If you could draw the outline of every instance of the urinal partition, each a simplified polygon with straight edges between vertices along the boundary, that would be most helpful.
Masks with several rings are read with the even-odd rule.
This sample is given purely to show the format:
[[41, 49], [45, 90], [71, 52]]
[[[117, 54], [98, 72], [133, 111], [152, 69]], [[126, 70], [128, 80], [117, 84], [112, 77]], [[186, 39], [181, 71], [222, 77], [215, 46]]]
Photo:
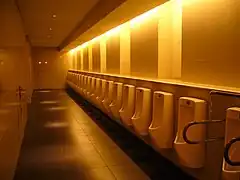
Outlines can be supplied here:
[[122, 106], [123, 90], [123, 83], [115, 82], [114, 82], [113, 86], [112, 101], [110, 105], [109, 106], [109, 110], [110, 108], [112, 118], [116, 120], [120, 120], [120, 116], [119, 112]]
[[173, 107], [173, 94], [167, 92], [155, 91], [153, 97], [153, 107], [152, 122], [149, 128], [149, 132], [151, 139], [153, 145], [158, 149], [172, 148], [174, 137], [173, 132], [174, 134], [174, 128]]
[[134, 113], [135, 107], [135, 86], [131, 85], [129, 85], [125, 84], [123, 88], [123, 98], [122, 107], [119, 112], [120, 114], [121, 121], [122, 121], [124, 125], [128, 126], [132, 126], [132, 119], [131, 119]]
[[188, 97], [182, 97], [179, 99], [178, 116], [178, 122], [177, 135], [174, 142], [174, 146], [178, 156], [180, 163], [185, 166], [191, 168], [200, 168], [204, 166], [205, 158], [205, 142], [204, 142], [206, 135], [206, 126], [194, 126], [196, 127], [190, 129], [188, 133], [188, 137], [192, 139], [195, 139], [200, 140], [200, 144], [188, 144], [184, 141], [183, 134], [183, 130], [188, 123], [193, 121], [198, 122], [199, 122], [206, 119], [206, 101], [199, 99]]
[[232, 107], [227, 109], [226, 117], [225, 136], [225, 151], [224, 155], [225, 159], [223, 161], [223, 172], [228, 174], [233, 180], [235, 179], [238, 180], [240, 177], [240, 107]]
[[137, 133], [143, 136], [148, 135], [148, 129], [151, 123], [152, 118], [151, 114], [152, 116], [152, 93], [151, 89], [143, 88], [139, 87], [137, 88], [136, 88], [135, 107], [135, 112], [131, 120], [134, 128]]

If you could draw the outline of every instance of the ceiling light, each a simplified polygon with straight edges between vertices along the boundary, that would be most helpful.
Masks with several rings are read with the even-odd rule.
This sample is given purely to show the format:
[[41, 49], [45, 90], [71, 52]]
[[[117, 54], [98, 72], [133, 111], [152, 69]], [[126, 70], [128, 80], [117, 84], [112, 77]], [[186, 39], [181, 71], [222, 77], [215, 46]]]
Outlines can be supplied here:
[[54, 14], [53, 13], [52, 18], [56, 18], [57, 16], [58, 15]]
[[41, 64], [40, 60], [38, 63]]
[[45, 61], [45, 64], [47, 64], [47, 61]]
[[52, 31], [52, 28], [50, 26], [49, 30]]

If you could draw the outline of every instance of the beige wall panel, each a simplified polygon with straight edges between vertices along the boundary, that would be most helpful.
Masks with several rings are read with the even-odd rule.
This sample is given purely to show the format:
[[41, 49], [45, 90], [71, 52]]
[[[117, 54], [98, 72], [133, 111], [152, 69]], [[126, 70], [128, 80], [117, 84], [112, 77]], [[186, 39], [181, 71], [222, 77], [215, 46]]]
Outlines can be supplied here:
[[114, 74], [119, 74], [120, 72], [120, 37], [119, 33], [117, 34], [115, 34], [108, 38], [110, 39], [107, 40], [106, 49], [106, 67], [107, 73]]
[[131, 25], [131, 74], [132, 76], [141, 77], [153, 78], [157, 78], [158, 72], [158, 19], [156, 18], [153, 18], [142, 21], [140, 24], [135, 24]]
[[123, 75], [130, 75], [131, 73], [131, 65], [130, 54], [131, 44], [130, 40], [131, 36], [130, 31], [130, 24], [128, 23], [122, 27], [120, 34], [120, 74]]
[[104, 37], [102, 40], [101, 38], [100, 45], [100, 67], [101, 73], [105, 73], [106, 71], [106, 40]]
[[86, 46], [83, 50], [83, 70], [85, 71], [89, 71], [89, 56], [88, 53], [89, 55], [88, 49]]
[[92, 71], [95, 72], [100, 72], [100, 43], [98, 42], [96, 42], [92, 44]]
[[90, 73], [92, 70], [92, 47], [91, 43], [88, 47], [88, 54], [89, 68]]
[[[34, 89], [63, 89], [65, 86], [65, 79], [68, 66], [66, 61], [64, 61], [64, 58], [60, 58], [60, 55], [58, 51], [54, 48], [33, 48], [32, 52], [34, 71]], [[38, 63], [41, 62], [41, 64]], [[44, 63], [47, 62], [47, 64]]]
[[183, 5], [183, 34], [182, 45], [183, 49], [182, 56], [182, 76], [183, 80], [193, 82], [229, 86], [240, 87], [240, 73], [239, 71], [240, 63], [239, 59], [240, 55], [239, 46], [240, 48], [240, 1], [236, 0], [194, 0], [190, 2], [185, 1]]

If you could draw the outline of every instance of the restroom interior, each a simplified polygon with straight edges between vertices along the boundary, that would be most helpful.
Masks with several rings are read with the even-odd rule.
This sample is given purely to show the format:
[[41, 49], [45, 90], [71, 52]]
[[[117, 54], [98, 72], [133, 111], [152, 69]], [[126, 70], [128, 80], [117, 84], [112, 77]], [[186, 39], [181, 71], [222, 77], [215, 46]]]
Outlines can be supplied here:
[[[44, 134], [48, 134], [49, 139], [55, 137], [58, 129], [68, 128], [67, 132], [63, 131], [63, 145], [72, 144], [64, 139], [65, 135], [76, 139], [85, 128], [95, 128], [106, 140], [107, 149], [111, 149], [107, 143], [113, 138], [106, 129], [126, 134], [126, 140], [131, 137], [140, 142], [142, 148], [149, 148], [164, 160], [155, 165], [161, 167], [168, 163], [172, 163], [168, 167], [174, 170], [194, 179], [214, 179], [238, 180], [240, 176], [239, 113], [240, 99], [239, 70], [239, 22], [240, 2], [236, 0], [117, 0], [64, 1], [46, 0], [33, 2], [29, 0], [2, 0], [0, 4], [0, 82], [0, 157], [0, 180], [35, 178], [37, 173], [48, 174], [45, 170], [25, 168], [25, 155], [28, 163], [38, 161], [43, 163], [41, 159], [34, 161], [35, 156], [51, 154], [51, 149], [37, 153], [27, 144], [34, 141], [33, 137], [43, 144], [45, 140], [51, 145], [58, 142], [48, 142]], [[114, 166], [107, 164], [102, 167], [92, 167], [86, 170], [86, 179], [127, 179], [129, 172], [126, 167], [122, 172], [125, 176], [121, 176]], [[139, 176], [132, 178], [141, 179], [167, 179], [168, 175], [151, 176], [150, 170], [153, 165], [145, 168], [134, 161], [131, 161]], [[104, 140], [96, 138], [99, 134], [89, 134], [88, 129], [85, 133], [91, 147], [99, 143], [104, 147]], [[74, 141], [73, 150], [65, 150], [65, 154], [77, 152], [84, 142]], [[66, 175], [58, 178], [79, 179], [78, 170]], [[122, 148], [118, 149], [126, 159], [133, 159]], [[55, 118], [61, 119], [62, 123], [56, 124], [54, 128], [50, 125]], [[70, 165], [64, 162], [60, 166], [73, 170]], [[56, 178], [50, 171], [49, 177]], [[53, 163], [50, 158], [46, 165]], [[78, 167], [79, 162], [75, 164], [74, 168]], [[135, 148], [133, 152], [142, 150]], [[50, 128], [45, 131], [40, 128]], [[119, 145], [112, 142], [116, 148]], [[93, 172], [98, 175], [92, 177]], [[86, 122], [91, 125], [86, 127]], [[39, 122], [45, 120], [45, 124]]]

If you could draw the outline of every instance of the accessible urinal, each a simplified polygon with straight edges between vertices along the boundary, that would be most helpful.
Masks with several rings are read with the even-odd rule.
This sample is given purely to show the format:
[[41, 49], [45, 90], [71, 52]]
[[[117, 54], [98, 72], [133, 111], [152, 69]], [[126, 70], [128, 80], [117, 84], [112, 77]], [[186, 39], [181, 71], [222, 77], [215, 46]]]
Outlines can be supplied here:
[[104, 79], [100, 80], [102, 81], [101, 86], [101, 91], [100, 95], [96, 98], [97, 102], [97, 107], [101, 110], [103, 111], [103, 106], [102, 101], [104, 100], [105, 94], [107, 90], [106, 83], [107, 81]]
[[149, 128], [149, 132], [153, 145], [159, 149], [163, 148], [172, 148], [172, 145], [174, 140], [173, 133], [174, 128], [173, 109], [173, 94], [171, 93], [163, 92], [159, 91], [155, 91], [153, 97], [153, 105], [152, 122]]
[[109, 115], [110, 113], [109, 105], [111, 104], [112, 100], [113, 86], [114, 82], [112, 81], [107, 81], [106, 84], [106, 89], [104, 99], [102, 102], [103, 108], [105, 113]]
[[132, 118], [131, 117], [132, 123], [134, 128], [137, 133], [143, 136], [148, 135], [148, 129], [151, 123], [152, 117], [151, 118], [152, 112], [151, 113], [152, 107], [152, 94], [151, 89], [143, 88], [139, 87], [137, 88], [136, 88], [135, 107], [135, 112]]
[[224, 173], [226, 177], [226, 179], [233, 180], [239, 180], [240, 178], [240, 107], [232, 107], [227, 109], [226, 117], [225, 136], [225, 151], [224, 155], [225, 157], [223, 160], [223, 166], [222, 168]]
[[119, 112], [120, 114], [120, 118], [124, 125], [128, 126], [132, 126], [132, 119], [131, 119], [134, 113], [135, 107], [135, 86], [131, 85], [124, 85], [123, 89], [123, 93], [122, 106]]
[[188, 144], [184, 141], [183, 136], [183, 130], [186, 125], [190, 122], [197, 122], [201, 121], [206, 120], [206, 101], [199, 99], [188, 97], [182, 97], [179, 99], [178, 116], [178, 122], [177, 135], [174, 142], [174, 146], [178, 156], [180, 163], [185, 166], [191, 168], [200, 168], [204, 166], [205, 158], [205, 140], [204, 142], [206, 135], [206, 126], [202, 125], [203, 126], [195, 126], [190, 129], [189, 130], [187, 136], [188, 134], [189, 139], [193, 139], [201, 141], [199, 144]]
[[110, 105], [109, 106], [110, 111], [111, 113], [111, 117], [114, 119], [119, 121], [120, 120], [120, 116], [119, 112], [122, 106], [122, 102], [123, 90], [123, 83], [115, 82], [114, 81], [113, 88], [112, 97], [112, 101]]

